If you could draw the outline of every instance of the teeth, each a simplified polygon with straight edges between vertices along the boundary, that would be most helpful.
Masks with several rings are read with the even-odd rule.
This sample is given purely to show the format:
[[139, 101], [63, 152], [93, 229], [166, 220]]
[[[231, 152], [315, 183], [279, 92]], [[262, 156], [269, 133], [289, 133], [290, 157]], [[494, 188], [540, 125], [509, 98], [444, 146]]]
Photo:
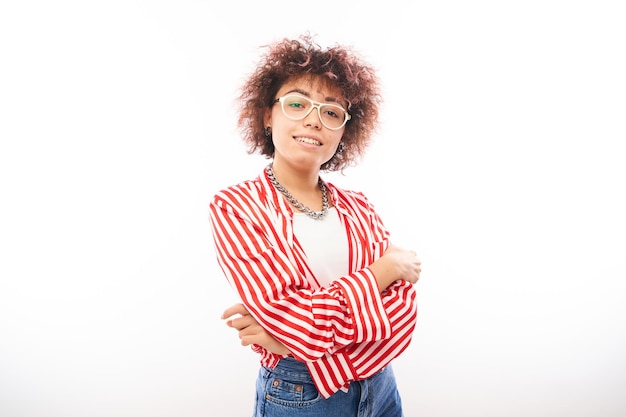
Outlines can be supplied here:
[[301, 142], [320, 146], [322, 144], [318, 141], [314, 139], [305, 137], [296, 137], [298, 138], [294, 138], [299, 142]]

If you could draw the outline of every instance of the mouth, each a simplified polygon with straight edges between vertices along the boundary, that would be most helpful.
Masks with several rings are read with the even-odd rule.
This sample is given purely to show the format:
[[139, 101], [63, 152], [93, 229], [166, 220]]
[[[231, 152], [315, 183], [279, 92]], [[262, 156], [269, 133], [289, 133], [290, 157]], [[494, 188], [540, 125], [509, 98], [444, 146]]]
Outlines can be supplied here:
[[322, 144], [321, 142], [316, 139], [308, 137], [298, 136], [300, 137], [294, 137], [295, 140], [299, 142], [313, 145], [317, 146], [321, 146]]

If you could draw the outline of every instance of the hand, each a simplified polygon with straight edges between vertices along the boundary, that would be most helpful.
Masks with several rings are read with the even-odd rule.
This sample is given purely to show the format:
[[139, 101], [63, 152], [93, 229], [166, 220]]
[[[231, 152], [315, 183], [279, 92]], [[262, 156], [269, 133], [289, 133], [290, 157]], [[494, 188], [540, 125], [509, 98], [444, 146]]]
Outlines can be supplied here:
[[378, 283], [378, 287], [381, 292], [397, 280], [404, 280], [415, 284], [419, 279], [421, 271], [421, 262], [414, 251], [401, 248], [397, 246], [391, 245], [378, 260], [369, 266], [371, 270], [374, 274]]
[[419, 279], [421, 271], [421, 262], [417, 257], [416, 252], [411, 250], [403, 249], [397, 246], [391, 245], [385, 252], [383, 256], [389, 256], [393, 257], [399, 278], [415, 284]]
[[[239, 303], [227, 308], [222, 315], [221, 319], [230, 319], [225, 323], [230, 327], [238, 330], [240, 340], [243, 346], [254, 344], [258, 345], [273, 353], [283, 355], [287, 355], [291, 353], [287, 348], [264, 329], [248, 311], [243, 304]], [[233, 319], [228, 318], [238, 314], [241, 316]]]

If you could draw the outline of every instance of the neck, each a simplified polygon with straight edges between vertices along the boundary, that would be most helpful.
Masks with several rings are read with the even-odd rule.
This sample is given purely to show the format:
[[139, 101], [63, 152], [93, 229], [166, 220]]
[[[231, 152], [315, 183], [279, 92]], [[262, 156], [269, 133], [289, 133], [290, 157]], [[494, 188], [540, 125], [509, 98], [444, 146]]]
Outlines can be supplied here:
[[275, 160], [271, 164], [275, 176], [280, 183], [292, 193], [302, 194], [319, 193], [319, 187], [318, 183], [319, 179], [319, 169], [315, 170], [305, 169], [300, 168], [290, 165], [281, 163]]
[[[324, 217], [330, 207], [326, 187], [319, 178], [316, 180], [314, 188], [309, 190], [301, 191], [293, 187], [290, 189], [279, 179], [271, 165], [267, 167], [267, 173], [271, 181], [276, 188], [294, 208], [316, 219], [320, 219]], [[298, 181], [291, 181], [291, 184], [296, 184]]]

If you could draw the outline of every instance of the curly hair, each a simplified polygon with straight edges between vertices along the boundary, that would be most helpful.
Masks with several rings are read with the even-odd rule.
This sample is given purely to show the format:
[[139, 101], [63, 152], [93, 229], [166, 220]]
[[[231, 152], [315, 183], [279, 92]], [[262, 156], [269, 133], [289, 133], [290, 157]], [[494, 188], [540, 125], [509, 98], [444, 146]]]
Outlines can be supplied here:
[[285, 39], [263, 47], [269, 50], [261, 59], [260, 63], [241, 88], [239, 112], [237, 124], [250, 154], [258, 153], [270, 159], [274, 154], [273, 139], [265, 134], [264, 117], [265, 110], [272, 107], [278, 90], [288, 81], [304, 76], [312, 76], [317, 77], [340, 89], [348, 104], [348, 111], [351, 115], [351, 119], [346, 125], [342, 139], [343, 147], [341, 152], [337, 153], [319, 168], [325, 171], [338, 171], [356, 162], [364, 153], [378, 127], [379, 106], [382, 101], [378, 79], [372, 66], [363, 62], [359, 56], [349, 47], [337, 45], [323, 50], [315, 41], [313, 36], [307, 33], [297, 39]]

